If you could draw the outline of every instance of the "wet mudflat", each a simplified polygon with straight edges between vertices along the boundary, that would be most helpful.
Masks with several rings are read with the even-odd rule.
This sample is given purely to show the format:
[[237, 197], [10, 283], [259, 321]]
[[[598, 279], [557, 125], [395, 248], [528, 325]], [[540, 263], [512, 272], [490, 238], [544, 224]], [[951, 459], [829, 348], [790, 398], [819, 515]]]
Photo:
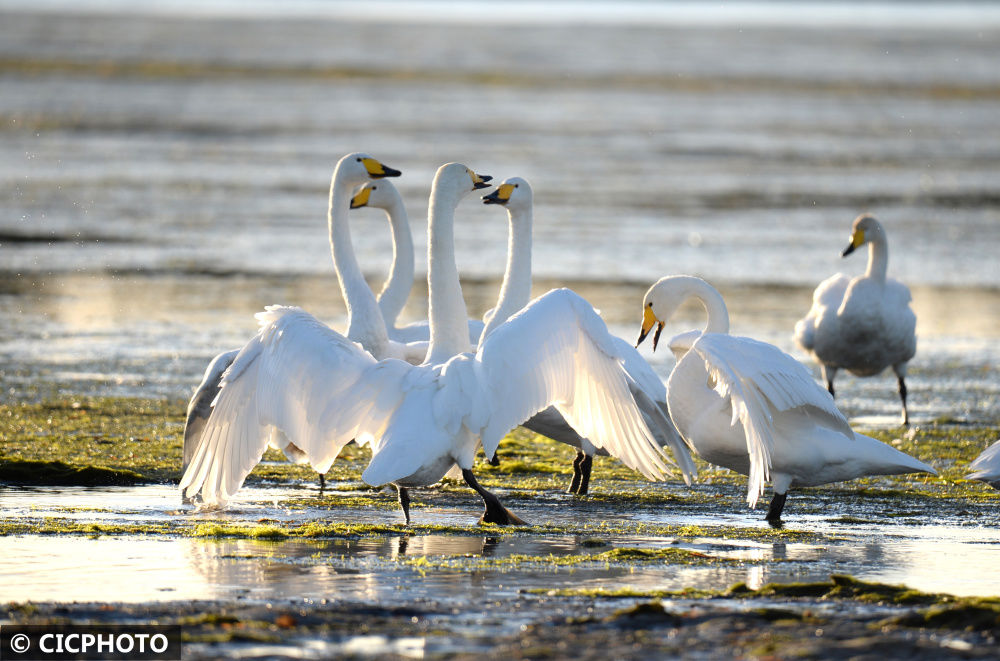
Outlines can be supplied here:
[[[366, 461], [365, 451], [349, 446], [322, 491], [310, 472], [269, 453], [227, 511], [202, 512], [182, 503], [169, 475], [179, 454], [178, 404], [78, 398], [63, 405], [22, 403], [0, 410], [8, 443], [0, 463], [8, 470], [20, 462], [45, 459], [51, 448], [36, 431], [41, 422], [77, 430], [65, 436], [60, 455], [70, 464], [95, 463], [139, 477], [135, 486], [6, 486], [2, 490], [0, 594], [10, 621], [178, 622], [184, 625], [187, 658], [226, 656], [404, 658], [544, 658], [675, 654], [687, 657], [817, 655], [851, 658], [903, 652], [916, 658], [988, 658], [998, 635], [1000, 575], [992, 570], [1000, 556], [1000, 493], [961, 479], [964, 465], [998, 429], [990, 425], [920, 425], [911, 430], [874, 430], [881, 438], [931, 462], [943, 477], [898, 476], [792, 491], [782, 528], [772, 528], [745, 506], [745, 478], [701, 464], [700, 481], [689, 487], [678, 480], [648, 484], [606, 458], [598, 458], [590, 496], [566, 495], [571, 454], [567, 449], [518, 431], [502, 443], [500, 467], [478, 466], [482, 481], [530, 526], [510, 528], [477, 525], [480, 501], [460, 482], [414, 491], [413, 526], [404, 527], [391, 490], [370, 490], [356, 478]], [[106, 425], [105, 418], [127, 418], [120, 427]]]

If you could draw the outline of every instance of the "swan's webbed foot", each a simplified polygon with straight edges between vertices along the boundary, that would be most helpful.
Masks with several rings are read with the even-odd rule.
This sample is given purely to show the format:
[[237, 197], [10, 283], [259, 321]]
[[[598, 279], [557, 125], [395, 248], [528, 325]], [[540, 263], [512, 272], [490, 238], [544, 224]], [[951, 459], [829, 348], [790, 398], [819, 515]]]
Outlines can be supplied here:
[[410, 517], [409, 510], [410, 500], [409, 493], [407, 488], [396, 485], [398, 496], [398, 500], [404, 515], [405, 525], [410, 525]]
[[498, 498], [479, 484], [471, 470], [462, 468], [462, 474], [467, 484], [481, 496], [484, 502], [485, 512], [478, 522], [483, 523], [490, 523], [500, 525], [527, 525], [524, 521], [502, 506]]
[[787, 497], [787, 493], [775, 493], [771, 501], [768, 512], [765, 518], [773, 527], [779, 527], [782, 525], [781, 520], [781, 516]]
[[573, 477], [567, 493], [577, 494], [579, 490], [582, 477], [582, 472], [580, 466], [586, 456], [582, 450], [578, 450], [575, 458], [573, 462]]
[[909, 426], [909, 421], [906, 398], [907, 400], [907, 390], [903, 376], [898, 376], [898, 389], [902, 404], [902, 420], [901, 424], [904, 426]]

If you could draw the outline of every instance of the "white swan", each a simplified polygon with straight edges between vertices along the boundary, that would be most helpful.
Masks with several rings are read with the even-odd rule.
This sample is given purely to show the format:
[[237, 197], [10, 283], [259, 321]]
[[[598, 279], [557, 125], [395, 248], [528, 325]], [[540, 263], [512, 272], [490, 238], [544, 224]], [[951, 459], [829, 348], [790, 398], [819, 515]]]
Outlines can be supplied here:
[[393, 359], [377, 361], [369, 353], [298, 308], [272, 307], [258, 316], [263, 326], [257, 336], [245, 346], [227, 373], [196, 453], [179, 486], [188, 497], [199, 491], [206, 505], [222, 504], [233, 495], [265, 450], [272, 427], [294, 438], [319, 473], [327, 470], [345, 443], [354, 438], [373, 440], [373, 458], [361, 477], [371, 485], [396, 484], [404, 514], [409, 521], [407, 488], [434, 483], [457, 462], [467, 483], [482, 496], [486, 509], [482, 521], [504, 524], [521, 521], [501, 506], [497, 498], [478, 484], [471, 469], [479, 443], [490, 457], [502, 437], [513, 427], [543, 408], [554, 404], [574, 427], [650, 478], [662, 478], [665, 468], [657, 447], [631, 398], [619, 357], [602, 320], [586, 302], [569, 290], [550, 291], [491, 333], [474, 354], [460, 353], [467, 341], [466, 311], [454, 258], [453, 215], [459, 199], [485, 182], [461, 163], [442, 166], [434, 178], [429, 209], [429, 281], [431, 338], [426, 362], [418, 367]]
[[1000, 441], [997, 441], [984, 451], [970, 464], [969, 468], [975, 471], [967, 476], [967, 479], [972, 479], [984, 481], [996, 489], [1000, 489]]
[[830, 395], [834, 394], [834, 378], [838, 369], [843, 368], [859, 376], [875, 376], [891, 365], [898, 379], [898, 390], [902, 404], [902, 424], [909, 424], [905, 379], [907, 364], [916, 352], [915, 316], [910, 307], [911, 296], [908, 288], [900, 282], [887, 277], [888, 250], [885, 230], [872, 215], [863, 214], [854, 220], [850, 244], [842, 253], [844, 257], [866, 243], [870, 246], [866, 274], [850, 279], [844, 274], [834, 275], [821, 283], [814, 292], [812, 307], [807, 315], [796, 324], [794, 336], [799, 345], [819, 361]]
[[[347, 337], [362, 344], [366, 349], [379, 358], [396, 357], [406, 358], [412, 362], [420, 362], [426, 352], [426, 344], [403, 344], [389, 339], [374, 296], [367, 284], [354, 255], [347, 218], [353, 188], [369, 180], [400, 176], [400, 171], [388, 167], [364, 153], [350, 153], [341, 158], [335, 167], [330, 186], [328, 217], [329, 242], [335, 268], [346, 304], [348, 315]], [[218, 394], [222, 375], [239, 353], [238, 349], [218, 354], [210, 363], [188, 406], [184, 434], [182, 471], [186, 470], [201, 438], [204, 426], [212, 410], [212, 402]], [[305, 456], [285, 439], [275, 437], [274, 446], [282, 449], [289, 458], [300, 463], [304, 462]]]
[[686, 275], [662, 278], [647, 291], [643, 303], [643, 320], [638, 343], [642, 342], [655, 324], [654, 350], [665, 323], [682, 303], [692, 297], [704, 304], [708, 318], [706, 330], [686, 332], [673, 338], [669, 345], [678, 361], [667, 383], [669, 410], [678, 430], [705, 460], [749, 476], [748, 503], [753, 508], [770, 478], [775, 492], [766, 519], [778, 522], [790, 486], [814, 486], [868, 475], [919, 472], [937, 473], [930, 466], [881, 442], [853, 431], [828, 392], [818, 385], [801, 364], [772, 345], [728, 334], [729, 316], [721, 295], [704, 280]]
[[[388, 180], [365, 182], [351, 200], [351, 209], [367, 207], [385, 210], [392, 231], [393, 247], [393, 257], [388, 278], [376, 299], [383, 318], [389, 338], [399, 342], [425, 342], [429, 340], [429, 323], [425, 321], [413, 322], [402, 327], [397, 327], [397, 320], [409, 297], [414, 281], [414, 249], [410, 225], [402, 198], [394, 185]], [[475, 347], [484, 328], [484, 322], [476, 319], [468, 319], [470, 349]]]
[[[481, 337], [487, 337], [529, 302], [532, 284], [532, 253], [533, 193], [529, 182], [519, 177], [511, 177], [500, 183], [496, 190], [482, 197], [485, 204], [502, 205], [508, 211], [509, 229], [508, 259], [497, 305], [487, 316], [488, 323]], [[656, 441], [662, 447], [670, 447], [686, 483], [690, 484], [696, 469], [687, 446], [670, 421], [664, 384], [633, 346], [620, 338], [611, 336], [617, 350], [624, 357], [624, 367], [630, 378], [629, 384], [633, 397]], [[555, 408], [549, 407], [522, 423], [523, 427], [554, 440], [578, 448], [577, 456], [573, 463], [574, 474], [568, 492], [584, 495], [588, 492], [593, 458], [599, 448], [576, 432]]]

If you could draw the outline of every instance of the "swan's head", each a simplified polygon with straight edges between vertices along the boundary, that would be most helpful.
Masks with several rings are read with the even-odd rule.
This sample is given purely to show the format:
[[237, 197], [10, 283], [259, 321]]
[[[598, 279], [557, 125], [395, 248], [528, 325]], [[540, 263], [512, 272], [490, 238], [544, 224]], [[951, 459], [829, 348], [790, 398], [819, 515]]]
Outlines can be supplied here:
[[484, 204], [499, 204], [511, 209], [530, 209], [532, 204], [532, 189], [527, 181], [519, 177], [511, 177], [499, 184], [496, 190], [482, 197]]
[[645, 339], [655, 325], [656, 331], [653, 338], [653, 350], [656, 350], [661, 333], [667, 320], [669, 320], [680, 306], [698, 290], [710, 286], [707, 282], [692, 276], [668, 276], [661, 279], [649, 288], [643, 299], [643, 315], [640, 333], [636, 344], [637, 348]]
[[849, 245], [842, 251], [842, 256], [847, 256], [866, 243], [871, 243], [880, 239], [884, 240], [885, 234], [882, 226], [871, 214], [862, 214], [855, 219], [852, 226], [852, 232]]
[[448, 163], [440, 167], [436, 173], [432, 186], [433, 195], [448, 195], [457, 201], [472, 191], [489, 187], [492, 177], [488, 175], [481, 175], [461, 163]]
[[400, 176], [401, 172], [385, 165], [365, 153], [357, 152], [344, 156], [338, 163], [335, 170], [334, 178], [352, 186], [360, 185], [372, 179], [377, 179]]
[[355, 209], [363, 207], [369, 207], [381, 209], [388, 211], [400, 201], [400, 196], [395, 186], [389, 180], [367, 181], [355, 194], [352, 198], [350, 208]]

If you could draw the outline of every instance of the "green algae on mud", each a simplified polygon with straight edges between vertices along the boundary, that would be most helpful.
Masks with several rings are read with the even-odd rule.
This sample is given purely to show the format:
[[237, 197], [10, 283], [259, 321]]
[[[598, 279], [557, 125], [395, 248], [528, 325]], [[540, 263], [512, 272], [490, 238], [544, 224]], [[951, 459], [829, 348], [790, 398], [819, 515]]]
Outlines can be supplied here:
[[131, 470], [102, 468], [90, 465], [82, 466], [72, 466], [60, 461], [23, 460], [0, 458], [0, 483], [20, 485], [69, 486], [130, 486], [150, 481], [142, 475]]

